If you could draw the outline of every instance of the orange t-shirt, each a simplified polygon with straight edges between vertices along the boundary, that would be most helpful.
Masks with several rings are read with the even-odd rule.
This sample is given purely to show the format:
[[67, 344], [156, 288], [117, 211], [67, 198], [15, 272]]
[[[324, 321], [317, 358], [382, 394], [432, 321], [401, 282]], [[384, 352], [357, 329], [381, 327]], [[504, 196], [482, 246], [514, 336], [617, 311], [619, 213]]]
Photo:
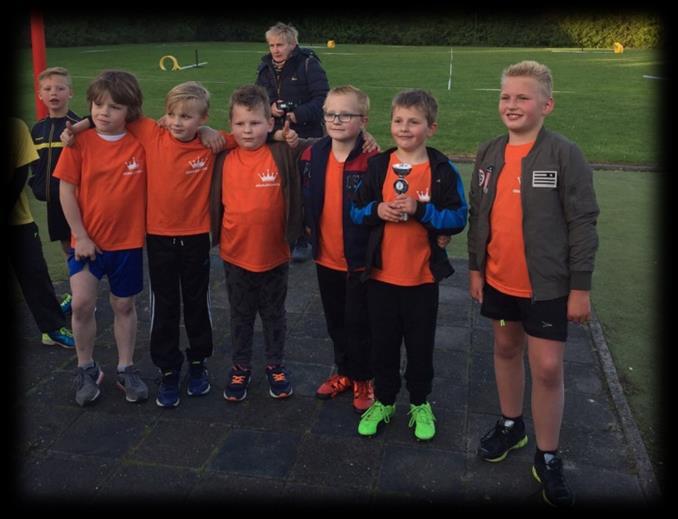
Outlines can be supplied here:
[[[153, 119], [143, 117], [128, 125], [128, 129], [142, 144], [146, 150], [148, 195], [147, 204], [147, 233], [164, 236], [179, 236], [206, 233], [210, 231], [209, 196], [213, 169], [214, 155], [210, 149], [204, 147], [198, 137], [188, 142], [183, 142], [174, 138], [169, 131], [159, 126]], [[222, 132], [228, 143], [232, 136]]]
[[281, 177], [269, 148], [265, 145], [254, 151], [237, 148], [227, 155], [223, 165], [222, 200], [224, 207], [220, 245], [220, 255], [223, 260], [254, 272], [264, 272], [289, 261], [290, 254], [289, 247], [285, 237], [285, 204]]
[[525, 257], [522, 221], [521, 184], [522, 159], [528, 154], [534, 142], [520, 145], [507, 145], [505, 149], [505, 163], [498, 178], [497, 189], [490, 217], [491, 238], [487, 247], [486, 280], [496, 289], [509, 295], [526, 298], [531, 297], [532, 293]]
[[316, 262], [321, 265], [332, 269], [347, 272], [348, 267], [344, 252], [343, 227], [343, 173], [344, 163], [337, 160], [330, 151], [327, 165], [325, 181], [325, 189], [323, 207], [319, 223], [319, 252]]
[[[434, 278], [430, 270], [429, 261], [431, 252], [427, 230], [423, 225], [414, 219], [412, 215], [408, 215], [408, 220], [396, 223], [385, 222], [384, 234], [381, 247], [382, 263], [382, 269], [372, 269], [371, 278], [396, 285], [405, 286], [413, 286], [434, 282]], [[406, 178], [409, 187], [406, 195], [412, 198], [425, 200], [425, 196], [430, 196], [431, 178], [430, 162], [413, 165], [412, 170]], [[394, 152], [390, 158], [388, 170], [382, 190], [382, 195], [385, 202], [394, 200], [397, 195], [393, 186], [398, 177], [393, 171], [392, 166], [400, 161]]]
[[[55, 177], [77, 186], [76, 194], [84, 226], [89, 236], [99, 248], [105, 251], [112, 251], [143, 247], [145, 234], [146, 164], [144, 149], [140, 142], [129, 133], [115, 142], [106, 141], [92, 128], [77, 136], [74, 146], [64, 148], [54, 173]], [[76, 240], [72, 235], [71, 246], [75, 246]]]

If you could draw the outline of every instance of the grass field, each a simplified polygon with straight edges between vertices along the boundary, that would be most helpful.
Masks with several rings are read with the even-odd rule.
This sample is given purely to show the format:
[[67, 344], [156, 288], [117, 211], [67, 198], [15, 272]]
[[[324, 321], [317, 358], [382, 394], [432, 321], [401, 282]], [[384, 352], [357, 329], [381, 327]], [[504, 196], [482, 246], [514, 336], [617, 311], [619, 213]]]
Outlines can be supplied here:
[[[340, 44], [334, 49], [316, 47], [332, 86], [350, 82], [370, 94], [372, 105], [369, 128], [383, 147], [392, 145], [388, 131], [390, 100], [402, 88], [419, 87], [430, 89], [440, 102], [439, 129], [431, 144], [451, 155], [473, 157], [479, 143], [504, 131], [496, 112], [499, 76], [504, 66], [525, 59], [535, 59], [547, 64], [554, 72], [556, 108], [546, 125], [578, 142], [591, 162], [657, 164], [657, 154], [660, 81], [645, 79], [643, 75], [658, 75], [661, 62], [656, 50], [628, 50], [620, 56], [604, 50], [454, 48], [452, 91], [447, 90], [450, 49], [439, 47], [406, 47]], [[616, 171], [596, 171], [595, 182], [601, 213], [599, 221], [600, 246], [594, 278], [593, 301], [631, 406], [656, 467], [661, 468], [663, 457], [658, 439], [659, 351], [656, 266], [658, 261], [658, 216], [655, 209], [660, 180], [659, 174]], [[72, 107], [79, 114], [87, 113], [84, 96], [88, 82], [103, 68], [123, 68], [136, 73], [144, 90], [146, 115], [161, 116], [165, 93], [174, 85], [185, 80], [199, 80], [212, 92], [211, 126], [227, 129], [227, 99], [234, 87], [254, 81], [256, 66], [266, 47], [259, 43], [200, 43], [129, 45], [48, 50], [48, 64], [68, 67], [73, 75], [75, 91]], [[28, 123], [34, 120], [30, 54], [22, 50], [20, 74], [20, 113]], [[173, 54], [182, 66], [194, 61], [194, 49], [198, 49], [205, 67], [174, 72], [162, 72], [157, 65], [162, 55]], [[64, 279], [66, 274], [59, 247], [46, 243], [46, 254], [55, 279]], [[455, 237], [449, 248], [454, 256], [466, 257], [465, 237]], [[45, 230], [44, 205], [33, 202], [37, 222]], [[471, 166], [466, 164], [461, 166], [467, 192]]]
[[[452, 155], [473, 156], [479, 143], [503, 131], [496, 111], [500, 73], [507, 65], [525, 59], [535, 59], [548, 65], [554, 73], [556, 109], [548, 121], [549, 127], [580, 143], [587, 158], [593, 162], [651, 164], [656, 163], [657, 124], [660, 81], [644, 79], [642, 75], [659, 75], [660, 57], [654, 50], [629, 50], [618, 56], [608, 50], [463, 48], [453, 49], [453, 89], [447, 90], [451, 49], [440, 47], [416, 47], [339, 44], [335, 49], [315, 46], [332, 86], [352, 82], [370, 95], [372, 105], [369, 129], [383, 145], [389, 145], [388, 123], [391, 99], [400, 89], [416, 87], [430, 89], [439, 101], [439, 130], [431, 144]], [[200, 80], [212, 93], [211, 123], [214, 127], [227, 128], [227, 100], [234, 87], [254, 81], [258, 61], [266, 49], [263, 43], [196, 43], [129, 45], [48, 49], [48, 64], [68, 67], [74, 77], [75, 94], [72, 105], [76, 113], [86, 113], [85, 93], [88, 82], [103, 68], [124, 68], [138, 75], [145, 97], [144, 109], [149, 116], [158, 117], [162, 114], [165, 94], [173, 85], [186, 80]], [[34, 118], [30, 55], [27, 50], [21, 52], [19, 86], [21, 115], [29, 121]], [[160, 57], [169, 54], [175, 56], [181, 65], [193, 63], [196, 48], [201, 61], [209, 62], [204, 67], [172, 72], [159, 70]]]

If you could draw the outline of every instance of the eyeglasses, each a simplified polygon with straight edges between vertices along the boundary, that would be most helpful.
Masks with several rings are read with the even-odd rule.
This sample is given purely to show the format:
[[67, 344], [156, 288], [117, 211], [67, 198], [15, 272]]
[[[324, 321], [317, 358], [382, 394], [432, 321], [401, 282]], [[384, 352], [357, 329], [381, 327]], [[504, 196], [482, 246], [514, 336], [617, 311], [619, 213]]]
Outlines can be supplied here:
[[342, 123], [350, 122], [353, 117], [362, 117], [364, 114], [348, 113], [332, 113], [324, 112], [323, 115], [325, 122], [332, 122], [336, 120]]

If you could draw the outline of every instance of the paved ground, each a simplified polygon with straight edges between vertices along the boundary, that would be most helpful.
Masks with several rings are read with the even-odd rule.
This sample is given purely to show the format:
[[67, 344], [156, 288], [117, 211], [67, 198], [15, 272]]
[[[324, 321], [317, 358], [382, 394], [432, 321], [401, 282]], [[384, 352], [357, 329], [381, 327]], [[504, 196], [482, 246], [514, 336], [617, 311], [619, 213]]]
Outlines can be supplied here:
[[[525, 413], [531, 443], [499, 464], [484, 463], [475, 454], [479, 437], [495, 423], [498, 406], [492, 366], [491, 330], [467, 295], [467, 271], [464, 261], [455, 261], [456, 274], [441, 285], [435, 360], [436, 375], [430, 400], [437, 417], [437, 436], [429, 443], [417, 442], [407, 427], [407, 394], [402, 389], [396, 416], [380, 436], [367, 440], [356, 435], [358, 416], [352, 410], [349, 394], [329, 402], [314, 398], [316, 386], [331, 373], [333, 356], [324, 323], [314, 267], [308, 263], [290, 267], [287, 365], [293, 377], [295, 396], [282, 402], [270, 398], [264, 374], [262, 337], [259, 322], [255, 336], [254, 376], [247, 400], [238, 404], [227, 403], [222, 396], [230, 355], [227, 300], [222, 267], [216, 255], [212, 257], [212, 288], [215, 352], [209, 363], [212, 393], [200, 398], [184, 397], [176, 410], [158, 409], [153, 399], [143, 404], [127, 404], [114, 384], [116, 355], [106, 283], [102, 284], [97, 314], [99, 325], [95, 357], [106, 372], [100, 402], [84, 410], [74, 402], [72, 384], [76, 355], [60, 348], [41, 346], [37, 329], [25, 306], [19, 308], [16, 323], [19, 339], [18, 403], [14, 409], [18, 424], [13, 451], [16, 468], [16, 492], [23, 503], [82, 502], [126, 502], [135, 497], [144, 503], [220, 502], [247, 505], [277, 504], [292, 505], [364, 504], [396, 506], [429, 503], [440, 505], [509, 504], [540, 507], [539, 487], [530, 474], [534, 445], [528, 395]], [[644, 505], [653, 503], [637, 452], [614, 402], [588, 328], [571, 326], [566, 356], [566, 407], [561, 442], [567, 476], [577, 496], [577, 505]], [[157, 387], [157, 371], [149, 359], [148, 299], [146, 290], [138, 299], [139, 327], [136, 363], [154, 395]]]

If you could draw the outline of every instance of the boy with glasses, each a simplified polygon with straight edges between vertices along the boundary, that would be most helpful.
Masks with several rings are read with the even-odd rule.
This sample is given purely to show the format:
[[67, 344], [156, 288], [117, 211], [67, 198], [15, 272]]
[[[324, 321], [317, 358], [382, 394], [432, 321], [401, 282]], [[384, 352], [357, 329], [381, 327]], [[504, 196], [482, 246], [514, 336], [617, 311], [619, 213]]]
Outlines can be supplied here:
[[372, 380], [371, 344], [367, 314], [367, 285], [359, 279], [365, 268], [365, 257], [369, 228], [352, 223], [350, 216], [350, 201], [367, 170], [367, 160], [377, 153], [363, 151], [364, 129], [368, 119], [369, 99], [365, 93], [349, 84], [331, 89], [325, 101], [323, 115], [328, 136], [324, 137], [302, 153], [299, 169], [302, 173], [302, 185], [304, 205], [304, 223], [312, 246], [313, 256], [316, 263], [318, 282], [328, 332], [333, 342], [334, 358], [337, 369], [317, 390], [316, 396], [321, 399], [329, 399], [351, 389], [353, 393], [353, 409], [361, 413], [367, 410], [374, 401]]

